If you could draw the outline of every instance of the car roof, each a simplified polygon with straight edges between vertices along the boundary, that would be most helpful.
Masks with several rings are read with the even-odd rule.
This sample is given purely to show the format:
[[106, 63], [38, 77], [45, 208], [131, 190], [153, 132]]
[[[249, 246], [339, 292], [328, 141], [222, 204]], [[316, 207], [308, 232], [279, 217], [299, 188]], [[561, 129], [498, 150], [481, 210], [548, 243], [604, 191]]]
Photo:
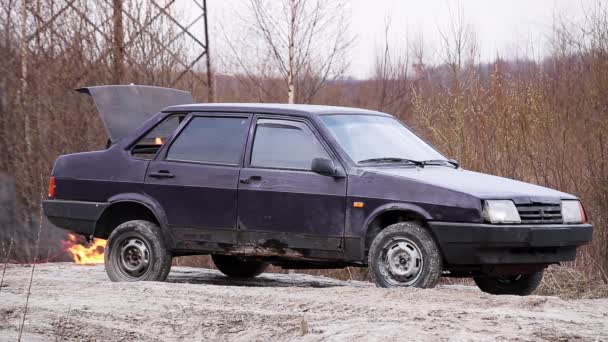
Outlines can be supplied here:
[[308, 116], [334, 114], [354, 114], [392, 116], [389, 114], [377, 111], [358, 108], [320, 105], [296, 104], [260, 103], [199, 103], [197, 104], [188, 104], [172, 106], [163, 110], [163, 112], [183, 112], [200, 111], [204, 112], [209, 111], [234, 112], [260, 113], [269, 114], [282, 114]]

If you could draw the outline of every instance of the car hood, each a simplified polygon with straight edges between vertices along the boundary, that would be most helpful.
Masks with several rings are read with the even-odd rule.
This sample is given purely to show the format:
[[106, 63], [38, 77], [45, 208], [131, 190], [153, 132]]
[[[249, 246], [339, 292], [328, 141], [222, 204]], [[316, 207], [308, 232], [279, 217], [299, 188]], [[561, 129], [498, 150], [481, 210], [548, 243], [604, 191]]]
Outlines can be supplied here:
[[557, 203], [562, 199], [577, 199], [574, 196], [552, 189], [532, 184], [501, 177], [471, 171], [444, 166], [427, 166], [423, 168], [405, 167], [374, 167], [364, 168], [365, 171], [401, 177], [468, 194], [483, 199], [512, 199], [516, 204], [533, 203]]

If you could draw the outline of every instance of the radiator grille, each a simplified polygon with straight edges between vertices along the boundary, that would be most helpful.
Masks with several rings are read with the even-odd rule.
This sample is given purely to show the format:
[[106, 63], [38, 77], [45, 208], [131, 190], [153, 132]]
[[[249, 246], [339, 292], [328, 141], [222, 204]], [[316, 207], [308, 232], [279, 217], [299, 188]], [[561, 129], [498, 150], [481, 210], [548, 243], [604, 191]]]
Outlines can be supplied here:
[[561, 205], [557, 204], [525, 204], [523, 205], [518, 205], [516, 206], [520, 216], [522, 224], [560, 224], [563, 222], [562, 218], [561, 209]]

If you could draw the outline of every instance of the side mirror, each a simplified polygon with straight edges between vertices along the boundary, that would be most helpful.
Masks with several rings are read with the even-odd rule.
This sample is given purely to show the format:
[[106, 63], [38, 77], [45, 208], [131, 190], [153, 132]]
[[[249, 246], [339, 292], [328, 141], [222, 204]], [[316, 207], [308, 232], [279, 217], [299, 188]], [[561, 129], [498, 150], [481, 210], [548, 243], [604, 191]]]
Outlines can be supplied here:
[[323, 175], [332, 176], [336, 175], [337, 171], [336, 167], [332, 160], [327, 158], [314, 158], [311, 165], [311, 171]]

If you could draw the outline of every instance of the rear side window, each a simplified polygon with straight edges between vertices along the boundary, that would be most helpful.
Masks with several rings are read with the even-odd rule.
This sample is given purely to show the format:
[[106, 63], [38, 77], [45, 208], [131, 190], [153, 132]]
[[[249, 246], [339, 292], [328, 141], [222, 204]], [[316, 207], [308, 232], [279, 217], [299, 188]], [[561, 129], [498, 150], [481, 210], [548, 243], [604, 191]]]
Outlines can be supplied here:
[[248, 119], [240, 117], [194, 117], [182, 131], [169, 148], [167, 155], [167, 160], [182, 161], [188, 161], [229, 165], [238, 165], [243, 148], [245, 138], [248, 128]]
[[167, 118], [156, 126], [135, 144], [131, 152], [133, 156], [144, 159], [153, 159], [157, 152], [179, 126], [186, 116], [186, 114], [176, 114], [178, 115], [173, 115]]
[[307, 125], [302, 122], [285, 120], [261, 119], [257, 121], [251, 156], [251, 166], [258, 167], [278, 168], [304, 170], [310, 170], [313, 158], [329, 158], [328, 154]]

